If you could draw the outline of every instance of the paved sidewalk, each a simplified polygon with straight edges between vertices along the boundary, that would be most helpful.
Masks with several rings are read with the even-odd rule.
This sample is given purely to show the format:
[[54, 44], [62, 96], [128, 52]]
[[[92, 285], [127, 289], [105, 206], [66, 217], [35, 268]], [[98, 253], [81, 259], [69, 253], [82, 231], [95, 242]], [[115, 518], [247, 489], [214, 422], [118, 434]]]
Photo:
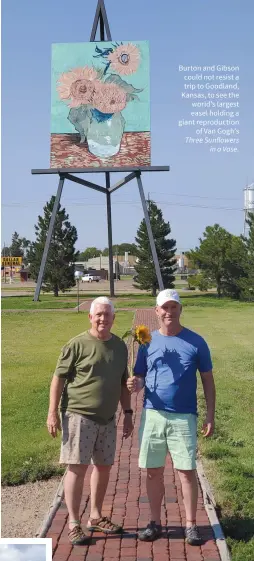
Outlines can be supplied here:
[[[138, 541], [136, 533], [138, 529], [146, 528], [150, 516], [145, 481], [145, 470], [138, 470], [138, 430], [142, 407], [142, 397], [134, 395], [132, 399], [132, 406], [134, 410], [134, 423], [135, 427], [132, 437], [126, 440], [122, 440], [122, 415], [119, 410], [117, 414], [118, 432], [116, 456], [115, 463], [111, 471], [110, 481], [104, 503], [103, 514], [111, 516], [116, 522], [123, 523], [124, 534], [105, 537], [105, 535], [97, 532], [93, 534], [92, 544], [88, 546], [80, 546], [72, 547], [68, 541], [68, 515], [64, 501], [56, 514], [46, 537], [53, 538], [53, 561], [220, 561], [220, 556], [214, 539], [212, 530], [204, 506], [200, 488], [198, 501], [197, 522], [206, 543], [201, 547], [185, 545], [184, 536], [185, 515], [179, 478], [168, 458], [165, 470], [165, 498], [162, 509], [163, 537], [152, 544]], [[135, 317], [135, 325], [143, 323], [149, 326], [151, 330], [158, 328], [154, 310], [137, 310]], [[85, 479], [81, 505], [82, 511], [82, 523], [85, 527], [89, 514], [89, 480], [92, 468], [89, 468]]]

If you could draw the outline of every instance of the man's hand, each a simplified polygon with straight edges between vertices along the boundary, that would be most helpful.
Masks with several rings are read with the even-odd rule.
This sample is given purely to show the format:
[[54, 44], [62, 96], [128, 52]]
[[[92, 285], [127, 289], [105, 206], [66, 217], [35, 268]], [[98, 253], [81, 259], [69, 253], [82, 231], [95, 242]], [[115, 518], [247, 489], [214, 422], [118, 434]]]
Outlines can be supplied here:
[[209, 437], [213, 435], [214, 431], [214, 419], [206, 419], [204, 423], [201, 431], [204, 437]]
[[128, 413], [127, 412], [124, 416], [123, 427], [123, 437], [126, 439], [132, 434], [134, 427], [132, 419], [132, 415]]
[[126, 383], [127, 387], [130, 392], [131, 393], [138, 392], [143, 387], [144, 383], [143, 379], [139, 377], [135, 376], [133, 376], [128, 378]]
[[48, 431], [54, 439], [57, 435], [57, 430], [61, 431], [61, 427], [60, 418], [58, 413], [57, 411], [55, 412], [50, 412], [49, 411], [46, 425], [47, 424]]

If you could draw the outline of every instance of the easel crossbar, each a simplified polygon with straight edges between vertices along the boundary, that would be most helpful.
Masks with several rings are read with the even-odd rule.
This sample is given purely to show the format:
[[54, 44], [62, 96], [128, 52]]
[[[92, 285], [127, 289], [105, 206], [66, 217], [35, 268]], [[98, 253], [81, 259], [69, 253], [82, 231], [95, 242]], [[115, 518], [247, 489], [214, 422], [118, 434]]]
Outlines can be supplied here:
[[63, 177], [69, 180], [80, 184], [98, 191], [104, 193], [106, 192], [106, 189], [103, 187], [96, 184], [83, 179], [77, 177], [71, 174], [66, 173], [68, 174], [63, 174]]
[[75, 173], [79, 174], [86, 173], [104, 173], [108, 172], [112, 173], [121, 172], [157, 172], [170, 171], [170, 166], [145, 166], [135, 167], [127, 166], [125, 167], [97, 167], [75, 168], [54, 168], [36, 169], [32, 169], [31, 172], [33, 175], [40, 174], [58, 174]]

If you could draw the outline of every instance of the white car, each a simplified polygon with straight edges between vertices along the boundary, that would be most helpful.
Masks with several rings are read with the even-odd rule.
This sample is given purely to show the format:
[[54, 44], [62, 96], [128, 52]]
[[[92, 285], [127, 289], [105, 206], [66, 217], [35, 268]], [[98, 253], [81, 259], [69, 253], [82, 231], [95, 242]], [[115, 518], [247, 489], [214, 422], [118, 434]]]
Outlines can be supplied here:
[[98, 276], [93, 275], [89, 274], [85, 274], [82, 278], [82, 282], [94, 282], [92, 281], [98, 282], [100, 281], [100, 277]]

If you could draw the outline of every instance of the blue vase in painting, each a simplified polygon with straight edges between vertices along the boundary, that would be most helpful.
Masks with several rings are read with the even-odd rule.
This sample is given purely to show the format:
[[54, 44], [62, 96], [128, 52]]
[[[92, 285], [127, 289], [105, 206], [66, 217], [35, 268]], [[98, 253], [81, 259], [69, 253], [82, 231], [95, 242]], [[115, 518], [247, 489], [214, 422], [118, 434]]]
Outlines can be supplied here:
[[89, 151], [96, 156], [102, 158], [108, 158], [114, 156], [119, 152], [125, 124], [125, 120], [120, 112], [116, 113], [103, 113], [96, 109], [91, 109], [90, 124], [89, 122], [87, 133], [87, 142]]

